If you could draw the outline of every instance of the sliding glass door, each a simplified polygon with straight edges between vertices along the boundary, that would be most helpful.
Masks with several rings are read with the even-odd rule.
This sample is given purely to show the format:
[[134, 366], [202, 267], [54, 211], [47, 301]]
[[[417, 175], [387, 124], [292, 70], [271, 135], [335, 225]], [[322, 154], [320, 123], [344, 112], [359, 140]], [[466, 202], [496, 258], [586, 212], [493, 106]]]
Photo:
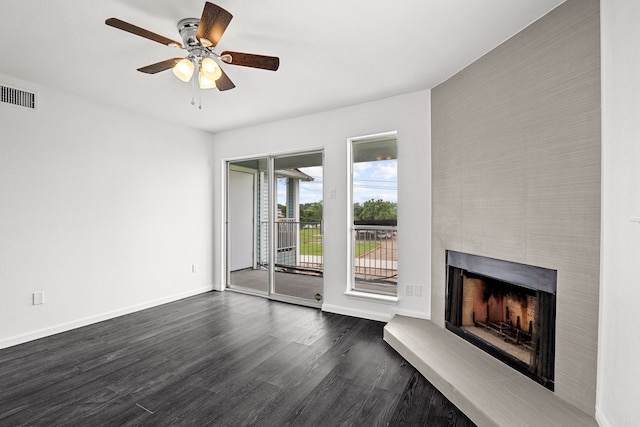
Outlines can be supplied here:
[[277, 201], [276, 214], [274, 218], [274, 281], [273, 294], [293, 300], [302, 300], [306, 303], [310, 302], [321, 302], [323, 295], [323, 270], [322, 179], [323, 173], [321, 152], [274, 157], [274, 175]]
[[265, 158], [258, 159], [229, 162], [227, 170], [227, 253], [227, 287], [234, 289], [265, 295], [269, 294], [269, 248], [269, 185], [270, 181], [268, 170], [269, 159]]
[[228, 162], [227, 175], [227, 288], [235, 290], [267, 296], [274, 299], [319, 307], [323, 297], [323, 284], [322, 169], [323, 152], [310, 152]]

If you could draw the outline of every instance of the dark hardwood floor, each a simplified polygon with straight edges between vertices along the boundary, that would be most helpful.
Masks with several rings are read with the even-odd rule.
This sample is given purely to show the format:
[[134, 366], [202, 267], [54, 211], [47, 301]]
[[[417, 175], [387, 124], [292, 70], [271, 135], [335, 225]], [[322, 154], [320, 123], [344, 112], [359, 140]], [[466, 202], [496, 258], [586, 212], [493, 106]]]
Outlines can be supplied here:
[[173, 425], [183, 426], [228, 425], [284, 426], [391, 425], [470, 426], [474, 424], [382, 340], [383, 323], [354, 318], [231, 292], [212, 292], [146, 310], [0, 351], [0, 426]]

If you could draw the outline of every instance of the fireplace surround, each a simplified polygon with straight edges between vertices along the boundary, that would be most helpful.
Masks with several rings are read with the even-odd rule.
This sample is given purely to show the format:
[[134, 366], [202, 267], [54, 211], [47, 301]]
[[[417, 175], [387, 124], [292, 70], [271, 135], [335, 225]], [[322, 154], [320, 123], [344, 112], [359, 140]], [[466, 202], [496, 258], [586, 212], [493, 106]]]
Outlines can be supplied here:
[[550, 269], [453, 251], [447, 251], [447, 282], [445, 324], [447, 329], [549, 389], [554, 390], [555, 328], [557, 271]]

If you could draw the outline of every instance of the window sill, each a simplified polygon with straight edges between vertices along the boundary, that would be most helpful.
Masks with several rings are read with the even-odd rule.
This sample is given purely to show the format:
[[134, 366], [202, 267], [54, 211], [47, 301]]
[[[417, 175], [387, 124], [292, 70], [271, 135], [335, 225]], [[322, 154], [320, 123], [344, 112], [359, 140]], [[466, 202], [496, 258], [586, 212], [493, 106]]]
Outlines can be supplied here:
[[384, 295], [365, 292], [355, 291], [347, 291], [343, 294], [349, 298], [367, 301], [371, 302], [375, 302], [393, 305], [396, 305], [398, 301], [398, 297], [396, 296]]

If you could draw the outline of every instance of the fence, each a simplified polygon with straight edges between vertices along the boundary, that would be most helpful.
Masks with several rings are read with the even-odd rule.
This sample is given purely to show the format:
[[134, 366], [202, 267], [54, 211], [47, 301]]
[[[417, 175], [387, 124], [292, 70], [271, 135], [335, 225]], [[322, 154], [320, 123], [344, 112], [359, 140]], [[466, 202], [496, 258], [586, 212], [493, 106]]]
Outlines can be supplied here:
[[322, 274], [323, 266], [323, 239], [321, 222], [302, 222], [289, 219], [281, 219], [276, 222], [276, 267], [293, 271]]
[[397, 284], [397, 226], [354, 225], [353, 231], [354, 265], [355, 289], [371, 291], [378, 291], [384, 293], [395, 293]]

